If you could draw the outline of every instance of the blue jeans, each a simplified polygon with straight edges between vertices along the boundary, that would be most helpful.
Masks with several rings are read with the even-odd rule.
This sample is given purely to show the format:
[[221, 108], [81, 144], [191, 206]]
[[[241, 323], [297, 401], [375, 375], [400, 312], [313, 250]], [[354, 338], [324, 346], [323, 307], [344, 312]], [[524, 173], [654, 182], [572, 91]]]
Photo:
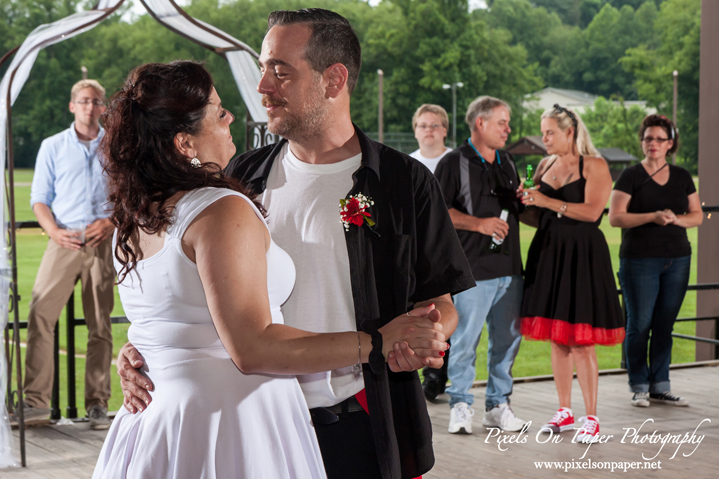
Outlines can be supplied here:
[[523, 291], [523, 280], [521, 276], [508, 276], [490, 280], [478, 281], [476, 287], [454, 296], [454, 302], [459, 318], [457, 329], [451, 337], [451, 354], [449, 360], [448, 374], [452, 386], [446, 391], [450, 396], [450, 407], [459, 402], [464, 402], [470, 405], [474, 403], [474, 396], [469, 392], [476, 375], [476, 352], [485, 321], [488, 327], [488, 380], [486, 390], [485, 405], [488, 409], [509, 401], [513, 386], [512, 367], [519, 350], [521, 340], [519, 316]]
[[[626, 358], [630, 392], [642, 392], [661, 393], [670, 391], [669, 370], [671, 359], [673, 325], [679, 313], [688, 286], [690, 267], [690, 256], [675, 258], [621, 258], [619, 276], [627, 311], [626, 340]], [[647, 352], [649, 348], [649, 365], [647, 365]], [[651, 343], [648, 347], [651, 332]]]

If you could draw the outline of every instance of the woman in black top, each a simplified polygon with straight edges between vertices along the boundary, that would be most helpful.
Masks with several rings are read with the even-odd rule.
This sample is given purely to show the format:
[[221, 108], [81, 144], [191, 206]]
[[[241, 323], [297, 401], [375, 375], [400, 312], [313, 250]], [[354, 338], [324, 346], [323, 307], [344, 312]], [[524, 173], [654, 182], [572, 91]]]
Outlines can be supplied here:
[[[619, 277], [627, 309], [626, 354], [630, 389], [634, 394], [630, 404], [640, 407], [649, 407], [650, 399], [677, 406], [688, 406], [688, 399], [671, 395], [669, 376], [672, 344], [672, 330], [686, 292], [689, 278], [691, 249], [685, 229], [701, 225], [703, 217], [700, 200], [690, 174], [682, 168], [667, 163], [666, 156], [675, 152], [678, 146], [677, 130], [665, 116], [649, 115], [644, 120], [639, 131], [645, 158], [638, 164], [625, 170], [616, 183], [611, 197], [609, 219], [611, 225], [623, 228]], [[647, 347], [651, 331], [651, 346]], [[649, 348], [649, 362], [647, 366], [647, 352]]]

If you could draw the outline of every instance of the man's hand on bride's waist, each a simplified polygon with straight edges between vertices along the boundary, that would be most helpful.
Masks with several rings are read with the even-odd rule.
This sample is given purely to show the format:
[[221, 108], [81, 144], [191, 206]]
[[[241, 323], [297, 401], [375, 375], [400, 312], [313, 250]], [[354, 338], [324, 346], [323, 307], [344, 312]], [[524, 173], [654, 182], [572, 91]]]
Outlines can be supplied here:
[[121, 387], [123, 394], [123, 404], [126, 409], [133, 414], [144, 411], [146, 407], [150, 404], [152, 398], [148, 391], [154, 391], [154, 386], [151, 380], [145, 376], [140, 372], [140, 368], [144, 365], [144, 359], [135, 347], [130, 343], [126, 343], [119, 352], [116, 364], [118, 374], [121, 378]]

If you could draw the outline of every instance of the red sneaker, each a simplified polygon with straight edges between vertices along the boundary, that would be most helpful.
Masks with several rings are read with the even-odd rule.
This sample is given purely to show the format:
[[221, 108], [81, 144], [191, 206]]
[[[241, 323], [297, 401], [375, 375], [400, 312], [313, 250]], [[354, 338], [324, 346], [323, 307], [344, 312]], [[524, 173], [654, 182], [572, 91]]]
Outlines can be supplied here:
[[561, 407], [549, 422], [541, 427], [541, 430], [548, 432], [559, 433], [574, 428], [574, 423], [575, 423], [572, 410], [569, 408]]
[[583, 423], [582, 427], [578, 430], [576, 438], [575, 437], [576, 442], [588, 444], [596, 442], [599, 438], [599, 421], [597, 416], [588, 416], [579, 418]]

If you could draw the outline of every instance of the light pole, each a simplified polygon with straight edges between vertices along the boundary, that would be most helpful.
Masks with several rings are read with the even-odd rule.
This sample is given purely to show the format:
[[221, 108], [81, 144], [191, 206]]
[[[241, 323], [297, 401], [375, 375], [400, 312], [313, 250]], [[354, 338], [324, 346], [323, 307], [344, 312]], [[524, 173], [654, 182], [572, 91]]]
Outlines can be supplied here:
[[452, 141], [452, 148], [456, 148], [457, 144], [456, 139], [456, 89], [464, 86], [462, 82], [456, 82], [451, 84], [444, 84], [442, 89], [451, 89], [452, 93], [452, 112], [453, 118]]
[[[674, 124], [675, 134], [677, 130], [677, 116], [678, 94], [678, 71], [674, 69], [673, 74], [673, 117], [672, 119]], [[673, 155], [673, 159], [672, 164], [676, 164], [676, 151]]]

